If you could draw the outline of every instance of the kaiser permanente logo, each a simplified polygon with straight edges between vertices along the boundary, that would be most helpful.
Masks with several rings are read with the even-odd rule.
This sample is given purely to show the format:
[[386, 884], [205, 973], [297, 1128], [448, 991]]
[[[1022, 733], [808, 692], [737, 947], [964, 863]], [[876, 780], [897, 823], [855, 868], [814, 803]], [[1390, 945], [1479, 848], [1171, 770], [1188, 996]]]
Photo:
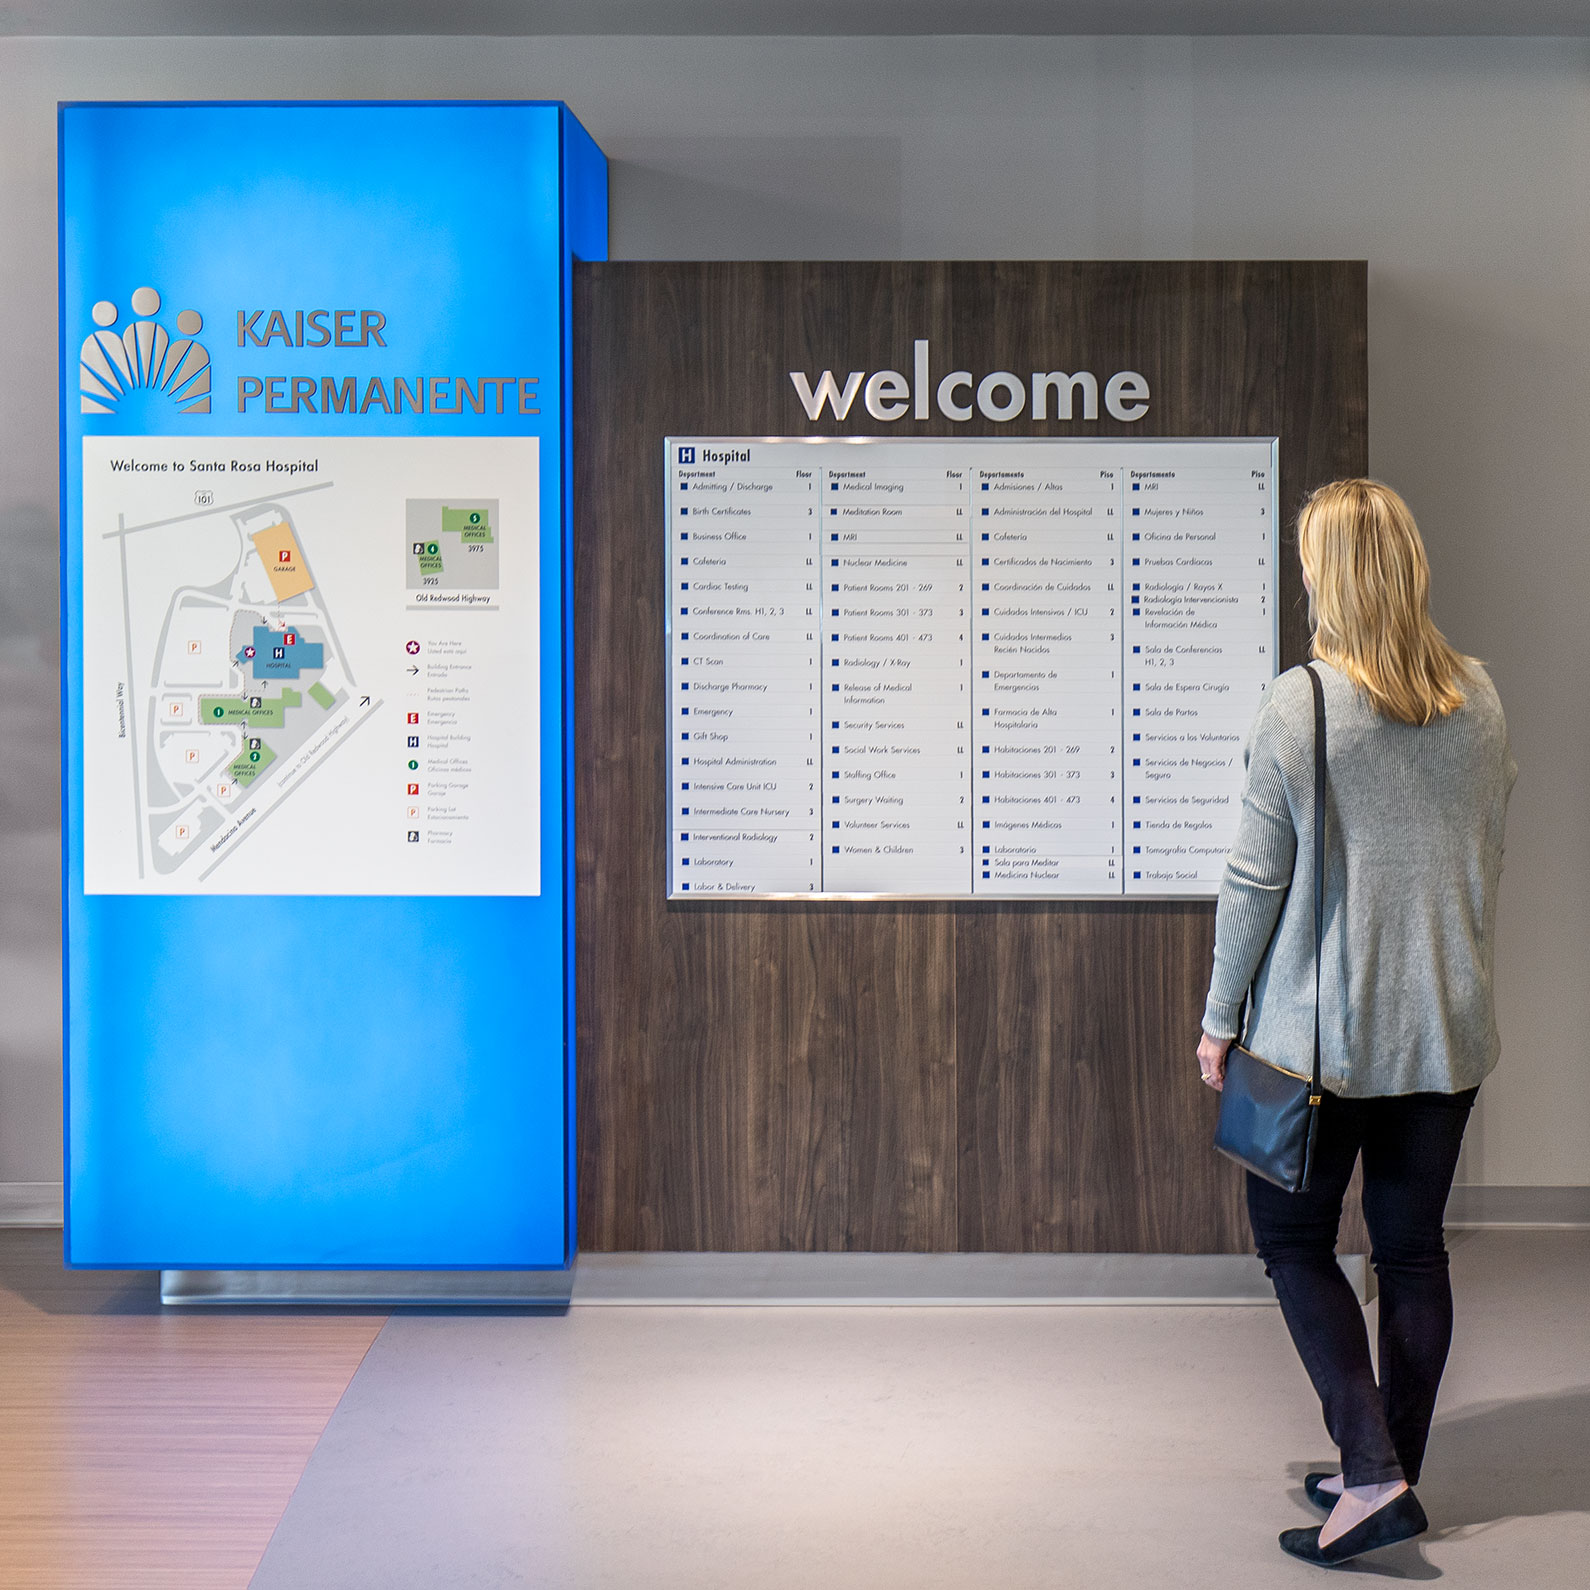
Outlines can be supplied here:
[[80, 407], [83, 414], [110, 415], [120, 413], [125, 399], [139, 391], [163, 394], [182, 413], [211, 413], [210, 353], [195, 338], [204, 325], [200, 313], [187, 308], [176, 315], [176, 338], [155, 317], [161, 309], [161, 294], [152, 286], [137, 287], [130, 299], [132, 317], [124, 330], [116, 330], [122, 314], [117, 304], [107, 299], [94, 303], [90, 315], [97, 329], [83, 343], [80, 355]]

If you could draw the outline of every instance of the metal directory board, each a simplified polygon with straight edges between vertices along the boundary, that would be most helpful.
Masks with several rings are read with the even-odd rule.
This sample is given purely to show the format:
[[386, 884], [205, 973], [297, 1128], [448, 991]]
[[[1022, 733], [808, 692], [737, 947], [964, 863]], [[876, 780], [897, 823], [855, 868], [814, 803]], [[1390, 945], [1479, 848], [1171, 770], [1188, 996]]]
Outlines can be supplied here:
[[861, 439], [669, 437], [666, 444], [670, 897], [1104, 898], [1214, 895], [1240, 810], [1244, 736], [1278, 659], [1276, 439]]

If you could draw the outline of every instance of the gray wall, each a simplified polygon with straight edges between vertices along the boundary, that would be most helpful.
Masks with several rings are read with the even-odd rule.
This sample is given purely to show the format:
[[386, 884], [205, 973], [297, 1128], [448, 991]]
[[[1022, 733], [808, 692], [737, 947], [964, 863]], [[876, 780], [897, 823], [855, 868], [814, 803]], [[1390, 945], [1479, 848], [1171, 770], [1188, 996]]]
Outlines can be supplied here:
[[1409, 496], [1432, 548], [1437, 619], [1457, 643], [1493, 664], [1522, 770], [1512, 810], [1498, 959], [1504, 1066], [1487, 1089], [1459, 1179], [1495, 1184], [1590, 1184], [1590, 974], [1590, 778], [1582, 658], [1590, 559], [1584, 512], [1590, 365], [1590, 46], [1578, 41], [1323, 39], [147, 39], [0, 40], [0, 293], [9, 371], [0, 398], [0, 1183], [59, 1178], [55, 564], [56, 449], [54, 107], [58, 99], [172, 97], [550, 97], [567, 99], [611, 156], [614, 257], [1366, 257], [1370, 261], [1372, 467]]

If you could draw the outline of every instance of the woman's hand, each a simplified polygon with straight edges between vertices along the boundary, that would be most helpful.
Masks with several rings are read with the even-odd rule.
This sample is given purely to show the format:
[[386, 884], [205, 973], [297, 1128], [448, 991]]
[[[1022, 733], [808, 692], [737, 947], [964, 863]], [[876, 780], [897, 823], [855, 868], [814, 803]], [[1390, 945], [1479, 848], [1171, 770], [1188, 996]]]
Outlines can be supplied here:
[[1201, 1035], [1197, 1055], [1203, 1081], [1218, 1092], [1223, 1090], [1226, 1058], [1232, 1039], [1215, 1039], [1206, 1033]]

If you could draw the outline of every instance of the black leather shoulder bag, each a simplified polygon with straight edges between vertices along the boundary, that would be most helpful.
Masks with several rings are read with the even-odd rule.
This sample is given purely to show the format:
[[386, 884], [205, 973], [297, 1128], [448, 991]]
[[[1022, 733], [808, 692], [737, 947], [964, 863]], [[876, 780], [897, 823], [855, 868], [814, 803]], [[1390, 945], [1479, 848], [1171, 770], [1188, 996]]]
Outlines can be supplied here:
[[1291, 1193], [1309, 1189], [1321, 1098], [1320, 984], [1324, 907], [1326, 779], [1326, 730], [1324, 692], [1316, 670], [1307, 668], [1314, 700], [1314, 960], [1315, 1001], [1312, 1075], [1302, 1077], [1261, 1058], [1241, 1043], [1234, 1043], [1228, 1051], [1214, 1147], [1243, 1167]]

